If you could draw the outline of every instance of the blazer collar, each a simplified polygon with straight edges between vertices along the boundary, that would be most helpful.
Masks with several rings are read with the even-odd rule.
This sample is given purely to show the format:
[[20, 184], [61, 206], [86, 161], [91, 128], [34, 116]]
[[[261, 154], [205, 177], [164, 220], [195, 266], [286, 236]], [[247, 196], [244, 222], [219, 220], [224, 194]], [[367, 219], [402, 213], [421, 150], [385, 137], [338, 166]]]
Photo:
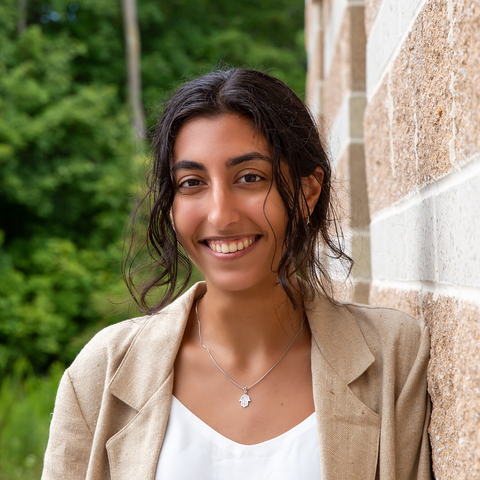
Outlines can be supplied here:
[[305, 304], [307, 315], [312, 333], [312, 349], [311, 356], [313, 389], [320, 449], [321, 474], [323, 480], [352, 479], [373, 480], [376, 474], [381, 421], [379, 416], [359, 400], [347, 386], [365, 372], [375, 359], [366, 342], [356, 321], [344, 305], [334, 305], [322, 295], [317, 295], [314, 300]]
[[106, 446], [109, 462], [111, 480], [135, 480], [154, 479], [156, 468], [168, 421], [173, 387], [173, 366], [193, 302], [206, 290], [204, 283], [198, 283], [160, 313], [137, 321], [145, 322], [133, 342], [109, 385], [109, 390], [114, 396], [134, 409], [138, 412], [131, 422], [107, 441]]
[[372, 364], [375, 359], [369, 348], [357, 323], [345, 306], [341, 304], [333, 304], [321, 294], [317, 294], [314, 299], [305, 303], [305, 307], [312, 334], [312, 341], [316, 344], [327, 361], [340, 378], [348, 385], [361, 375]]
[[119, 399], [139, 412], [154, 394], [164, 383], [171, 373], [176, 356], [180, 346], [191, 308], [195, 300], [207, 290], [204, 282], [199, 282], [174, 302], [162, 310], [160, 314], [153, 315], [137, 321], [145, 322], [133, 342], [109, 385], [109, 391]]
[[[147, 317], [143, 326], [128, 351], [109, 386], [110, 392], [127, 404], [138, 411], [142, 408], [166, 380], [172, 369], [183, 335], [191, 308], [195, 300], [207, 290], [204, 282], [199, 282], [159, 314]], [[313, 340], [331, 367], [347, 385], [356, 379], [370, 366], [374, 359], [355, 320], [345, 306], [332, 304], [323, 295], [317, 294], [314, 299], [305, 304], [307, 316], [312, 333]], [[350, 361], [354, 358], [355, 362]]]
[[[312, 336], [312, 374], [322, 470], [322, 479], [351, 478], [374, 479], [376, 470], [380, 429], [380, 418], [357, 398], [347, 386], [362, 374], [374, 359], [356, 322], [345, 306], [332, 304], [321, 295], [317, 295], [315, 299], [305, 305]], [[107, 442], [107, 448], [112, 480], [154, 478], [156, 467], [168, 420], [173, 386], [173, 367], [192, 305], [196, 299], [206, 291], [205, 282], [200, 282], [193, 287], [159, 314], [148, 317], [141, 329], [128, 351], [109, 386], [110, 393], [139, 412], [131, 422]]]

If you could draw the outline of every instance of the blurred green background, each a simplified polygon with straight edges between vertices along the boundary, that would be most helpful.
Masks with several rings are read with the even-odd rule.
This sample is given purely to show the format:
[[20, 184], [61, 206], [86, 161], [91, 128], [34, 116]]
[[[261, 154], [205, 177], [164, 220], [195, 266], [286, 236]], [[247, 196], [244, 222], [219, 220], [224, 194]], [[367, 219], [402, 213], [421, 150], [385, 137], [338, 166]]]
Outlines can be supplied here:
[[[56, 389], [62, 372], [88, 340], [102, 327], [140, 313], [126, 307], [127, 294], [120, 273], [124, 229], [141, 177], [142, 167], [149, 145], [135, 136], [128, 100], [125, 24], [121, 0], [53, 0], [48, 3], [35, 0], [1, 0], [0, 12], [0, 480], [39, 479]], [[163, 97], [181, 81], [205, 73], [218, 65], [259, 67], [284, 80], [303, 97], [306, 67], [303, 32], [303, 0], [137, 0], [138, 22], [141, 38], [142, 103], [147, 115], [147, 126], [152, 126]]]

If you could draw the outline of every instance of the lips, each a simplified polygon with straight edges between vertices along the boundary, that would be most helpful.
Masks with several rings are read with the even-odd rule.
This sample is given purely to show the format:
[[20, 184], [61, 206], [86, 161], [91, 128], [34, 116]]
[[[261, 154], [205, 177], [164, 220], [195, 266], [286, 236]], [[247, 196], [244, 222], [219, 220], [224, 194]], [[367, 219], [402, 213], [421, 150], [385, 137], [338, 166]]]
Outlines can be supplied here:
[[236, 239], [222, 239], [216, 240], [210, 239], [206, 239], [203, 243], [207, 246], [213, 251], [219, 253], [227, 254], [232, 253], [249, 248], [256, 240], [258, 240], [259, 236], [248, 236], [246, 237], [240, 237]]

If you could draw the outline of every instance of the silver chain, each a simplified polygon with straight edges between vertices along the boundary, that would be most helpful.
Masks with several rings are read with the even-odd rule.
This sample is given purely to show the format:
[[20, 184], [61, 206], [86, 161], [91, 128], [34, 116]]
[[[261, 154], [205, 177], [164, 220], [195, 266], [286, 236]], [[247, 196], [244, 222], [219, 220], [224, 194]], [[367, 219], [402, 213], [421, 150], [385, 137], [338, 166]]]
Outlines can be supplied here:
[[199, 297], [195, 303], [195, 311], [198, 324], [199, 334], [199, 339], [202, 346], [208, 353], [212, 361], [221, 372], [235, 385], [244, 391], [247, 395], [247, 391], [256, 385], [266, 377], [280, 362], [285, 356], [288, 352], [303, 329], [303, 326], [305, 322], [305, 317], [303, 320], [300, 328], [291, 342], [285, 351], [282, 355], [272, 367], [259, 379], [254, 383], [248, 387], [244, 387], [240, 385], [231, 378], [222, 368], [217, 362], [214, 358], [209, 348], [204, 344], [202, 339], [201, 332], [200, 321], [198, 311], [198, 301], [203, 297]]

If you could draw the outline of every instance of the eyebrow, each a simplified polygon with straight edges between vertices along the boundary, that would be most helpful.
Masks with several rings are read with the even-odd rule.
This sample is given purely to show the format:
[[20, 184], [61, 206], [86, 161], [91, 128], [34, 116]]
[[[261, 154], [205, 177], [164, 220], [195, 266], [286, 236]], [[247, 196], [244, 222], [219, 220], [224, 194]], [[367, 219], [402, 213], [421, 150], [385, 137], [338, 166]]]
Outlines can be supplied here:
[[253, 160], [263, 160], [272, 163], [272, 159], [258, 152], [251, 152], [229, 159], [226, 163], [227, 168], [230, 168], [239, 165], [239, 164]]
[[[272, 163], [272, 159], [258, 152], [250, 152], [245, 154], [231, 158], [226, 162], [226, 167], [231, 168], [252, 160], [262, 160], [267, 162]], [[174, 174], [177, 170], [184, 169], [191, 170], [206, 171], [206, 167], [201, 163], [189, 160], [181, 160], [171, 167], [171, 173]]]

